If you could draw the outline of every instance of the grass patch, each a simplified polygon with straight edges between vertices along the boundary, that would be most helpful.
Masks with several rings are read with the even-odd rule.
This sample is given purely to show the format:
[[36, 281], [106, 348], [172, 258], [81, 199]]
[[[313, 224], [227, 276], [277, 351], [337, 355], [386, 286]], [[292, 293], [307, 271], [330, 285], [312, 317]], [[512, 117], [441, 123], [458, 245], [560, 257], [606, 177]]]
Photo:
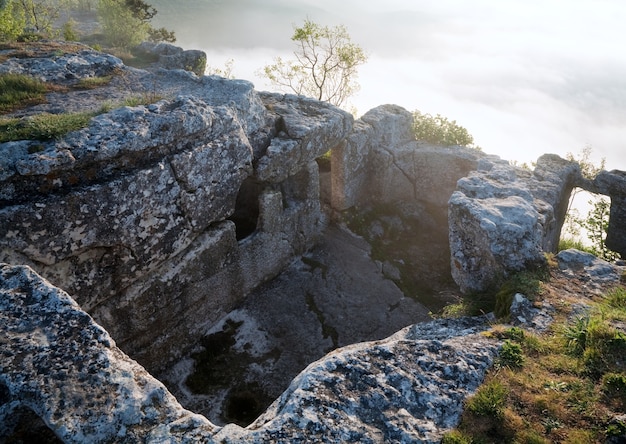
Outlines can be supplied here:
[[520, 293], [530, 300], [535, 300], [542, 294], [542, 282], [549, 280], [549, 273], [547, 267], [541, 266], [533, 270], [524, 270], [510, 276], [501, 286], [495, 296], [495, 304], [494, 309], [495, 315], [499, 318], [507, 318], [510, 313], [510, 308], [515, 294]]
[[113, 76], [109, 75], [108, 76], [94, 77], [83, 78], [79, 80], [75, 87], [78, 89], [85, 89], [87, 90], [94, 89], [108, 85], [112, 81]]
[[45, 94], [47, 91], [46, 84], [30, 76], [18, 74], [0, 74], [0, 113], [6, 113], [18, 108], [45, 102]]
[[573, 443], [586, 443], [605, 442], [613, 436], [622, 436], [626, 431], [626, 425], [618, 419], [626, 407], [626, 334], [618, 328], [626, 317], [626, 288], [616, 287], [597, 300], [585, 316], [573, 318], [562, 316], [552, 325], [551, 330], [541, 335], [535, 335], [517, 327], [494, 326], [488, 335], [505, 340], [498, 362], [474, 397], [468, 399], [461, 423], [456, 431], [448, 434], [443, 442], [458, 443], [550, 443], [554, 442]]
[[91, 119], [97, 115], [105, 113], [117, 108], [125, 106], [134, 106], [145, 105], [161, 99], [160, 96], [146, 95], [130, 97], [119, 103], [105, 103], [98, 111], [58, 114], [43, 113], [32, 116], [21, 118], [12, 118], [0, 117], [0, 143], [12, 141], [25, 140], [34, 140], [47, 141], [60, 138], [71, 132], [88, 126]]
[[588, 247], [583, 244], [582, 240], [569, 237], [564, 237], [560, 239], [559, 238], [558, 251], [561, 251], [571, 249], [575, 249], [581, 251], [585, 251], [590, 252]]
[[507, 391], [506, 387], [499, 381], [494, 379], [483, 385], [476, 393], [473, 397], [469, 398], [467, 405], [467, 409], [474, 415], [499, 419], [503, 416], [504, 408], [506, 403]]
[[53, 114], [43, 113], [38, 115], [20, 119], [14, 118], [0, 118], [0, 143], [4, 142], [20, 140], [37, 140], [44, 141], [59, 138], [70, 132], [86, 127], [95, 113], [89, 113]]
[[506, 279], [501, 279], [492, 288], [485, 291], [468, 293], [459, 303], [451, 304], [443, 308], [441, 316], [446, 317], [475, 316], [492, 312], [500, 319], [507, 319], [510, 313], [510, 307], [516, 293], [522, 294], [531, 301], [537, 300], [543, 294], [543, 284], [549, 280], [550, 275], [548, 266], [540, 266], [535, 269], [521, 271], [512, 275]]

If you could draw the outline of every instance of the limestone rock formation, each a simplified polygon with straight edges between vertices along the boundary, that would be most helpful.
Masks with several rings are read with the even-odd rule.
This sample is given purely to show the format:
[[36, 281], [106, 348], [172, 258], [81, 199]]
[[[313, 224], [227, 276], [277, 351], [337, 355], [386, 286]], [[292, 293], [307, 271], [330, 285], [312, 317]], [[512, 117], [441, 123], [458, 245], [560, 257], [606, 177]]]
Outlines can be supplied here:
[[477, 150], [460, 147], [443, 147], [426, 145], [416, 141], [412, 132], [413, 117], [410, 112], [396, 105], [383, 105], [369, 111], [358, 120], [346, 143], [332, 152], [333, 178], [333, 208], [343, 210], [352, 207], [375, 203], [404, 202], [422, 201], [442, 207], [445, 213], [448, 199], [456, 187], [456, 182], [476, 168], [477, 160], [484, 155]]
[[[543, 261], [543, 251], [554, 251], [572, 186], [608, 193], [612, 200], [612, 243], [620, 248], [625, 192], [622, 172], [602, 173], [594, 182], [583, 180], [576, 165], [551, 154], [541, 157], [532, 173], [474, 150], [426, 146], [413, 140], [411, 113], [393, 104], [376, 108], [357, 120], [335, 107], [302, 97], [256, 92], [250, 82], [198, 75], [181, 69], [138, 70], [126, 67], [117, 59], [82, 47], [59, 57], [10, 58], [0, 64], [0, 72], [22, 72], [68, 88], [68, 92], [48, 94], [47, 102], [14, 113], [21, 117], [43, 112], [98, 111], [104, 99], [120, 101], [132, 91], [155, 99], [146, 106], [116, 106], [92, 119], [87, 127], [54, 141], [16, 141], [0, 144], [0, 286], [0, 439], [10, 435], [22, 418], [34, 415], [66, 442], [129, 442], [408, 441], [435, 442], [458, 421], [464, 399], [478, 386], [496, 354], [498, 343], [479, 334], [489, 326], [486, 318], [438, 320], [405, 328], [385, 339], [392, 322], [409, 323], [408, 313], [423, 315], [423, 309], [400, 292], [407, 273], [423, 273], [416, 261], [447, 265], [432, 276], [450, 274], [463, 291], [485, 290], [498, 278]], [[253, 318], [246, 310], [256, 302], [249, 295], [269, 297], [261, 285], [289, 269], [273, 286], [296, 275], [308, 282], [283, 287], [274, 311], [303, 300], [309, 311], [298, 318], [302, 303], [289, 317], [314, 326], [317, 354], [360, 338], [379, 340], [339, 348], [306, 368], [263, 416], [246, 429], [233, 425], [219, 426], [182, 408], [169, 392], [143, 369], [159, 373], [190, 353], [202, 338], [215, 333], [241, 334], [238, 314], [263, 325], [280, 340], [280, 317]], [[347, 209], [359, 216], [374, 214], [363, 226], [363, 238], [374, 246], [362, 269], [377, 269], [369, 287], [353, 284], [351, 291], [371, 292], [359, 298], [366, 309], [370, 300], [382, 307], [366, 325], [339, 325], [354, 301], [342, 301], [343, 284], [330, 284], [320, 274], [346, 276], [347, 285], [353, 283], [347, 264], [329, 272], [311, 250], [331, 220]], [[579, 266], [598, 279], [614, 279], [615, 269], [564, 251], [559, 259], [563, 267]], [[273, 363], [298, 359], [236, 337], [235, 345], [264, 360], [252, 363], [271, 370]], [[185, 54], [167, 45], [152, 48], [168, 67], [201, 61], [202, 54]], [[539, 328], [549, 320], [518, 296], [513, 320]], [[112, 74], [110, 83], [90, 93], [73, 89], [78, 79]], [[321, 174], [317, 158], [331, 150], [330, 168]], [[388, 256], [383, 248], [400, 246], [401, 256]], [[335, 311], [319, 308], [335, 304]]]
[[[342, 141], [352, 126], [352, 116], [332, 106], [302, 98], [278, 95], [260, 96], [250, 82], [198, 76], [181, 70], [148, 72], [119, 66], [119, 59], [102, 56], [102, 70], [117, 74], [105, 89], [111, 98], [128, 91], [128, 82], [139, 91], [155, 89], [165, 96], [147, 106], [121, 107], [94, 117], [88, 127], [53, 141], [16, 141], [2, 144], [3, 152], [11, 153], [0, 160], [0, 261], [28, 265], [71, 294], [115, 337], [119, 345], [152, 370], [167, 365], [168, 359], [175, 359], [207, 325], [217, 320], [249, 291], [280, 272], [295, 257], [313, 245], [325, 223], [319, 200], [319, 173], [315, 158]], [[81, 66], [89, 60], [97, 66], [77, 71], [72, 63], [54, 64], [14, 58], [0, 65], [3, 69], [38, 76], [46, 69], [53, 80], [99, 75], [96, 51], [79, 52]], [[50, 96], [47, 103], [23, 112], [42, 112], [67, 103], [70, 110], [91, 109], [100, 101], [96, 93], [89, 97], [71, 89], [67, 94]]]
[[611, 201], [609, 224], [607, 231], [607, 236], [605, 241], [608, 248], [619, 253], [622, 257], [626, 257], [626, 172], [617, 170], [600, 172], [588, 189], [609, 196]]
[[552, 155], [545, 155], [538, 159], [536, 169], [532, 172], [511, 165], [506, 161], [493, 157], [487, 157], [479, 161], [477, 170], [459, 181], [457, 190], [452, 194], [449, 204], [449, 228], [452, 268], [452, 275], [463, 292], [484, 291], [511, 273], [543, 263], [543, 251], [554, 251], [557, 245], [570, 191], [580, 176], [578, 165]]
[[486, 327], [486, 319], [461, 319], [457, 320], [441, 320], [409, 327], [382, 341], [352, 345], [339, 350], [312, 364], [295, 379], [287, 391], [254, 423], [246, 429], [224, 428], [214, 437], [230, 443], [241, 442], [258, 443], [275, 441], [300, 443], [307, 442], [411, 442], [440, 443], [443, 430], [456, 426], [462, 411], [464, 398], [478, 387], [497, 353], [498, 344], [478, 333]]
[[150, 42], [144, 42], [133, 50], [149, 55], [156, 56], [158, 59], [153, 66], [170, 70], [177, 69], [181, 69], [193, 72], [199, 76], [204, 75], [207, 63], [207, 57], [205, 52], [200, 50], [187, 50], [165, 42], [156, 43]]
[[343, 228], [328, 226], [319, 244], [286, 268], [280, 275], [256, 289], [234, 310], [226, 314], [200, 338], [194, 352], [163, 373], [156, 374], [187, 409], [204, 415], [218, 426], [230, 422], [247, 425], [257, 418], [289, 385], [292, 379], [309, 364], [334, 349], [358, 342], [382, 339], [409, 325], [430, 320], [429, 310], [413, 298], [406, 296], [384, 273], [380, 264], [371, 259], [371, 248], [366, 241]]
[[217, 430], [207, 419], [183, 409], [163, 385], [117, 348], [112, 338], [64, 292], [52, 286], [27, 267], [15, 267], [0, 263], [0, 349], [2, 358], [0, 362], [0, 441], [9, 440], [22, 416], [32, 412], [65, 443], [147, 442], [176, 442], [177, 430], [184, 429], [188, 438], [208, 437]]
[[65, 82], [85, 78], [102, 76], [110, 74], [113, 70], [123, 68], [123, 62], [118, 58], [106, 53], [95, 51], [85, 45], [73, 44], [77, 47], [75, 51], [53, 57], [32, 57], [10, 58], [0, 64], [0, 73], [26, 74], [47, 82], [58, 81]]
[[52, 286], [27, 267], [16, 267], [3, 264], [0, 269], [0, 327], [4, 340], [1, 347], [0, 380], [3, 395], [0, 399], [0, 437], [10, 437], [14, 426], [24, 411], [31, 410], [65, 442], [256, 442], [282, 441], [297, 442], [351, 442], [409, 441], [438, 442], [443, 432], [457, 423], [466, 396], [478, 387], [497, 353], [498, 343], [479, 334], [489, 324], [484, 318], [435, 321], [407, 328], [384, 340], [345, 347], [312, 364], [295, 379], [289, 388], [262, 417], [246, 429], [231, 425], [221, 428], [183, 409], [162, 385], [116, 347], [112, 338], [64, 292]]

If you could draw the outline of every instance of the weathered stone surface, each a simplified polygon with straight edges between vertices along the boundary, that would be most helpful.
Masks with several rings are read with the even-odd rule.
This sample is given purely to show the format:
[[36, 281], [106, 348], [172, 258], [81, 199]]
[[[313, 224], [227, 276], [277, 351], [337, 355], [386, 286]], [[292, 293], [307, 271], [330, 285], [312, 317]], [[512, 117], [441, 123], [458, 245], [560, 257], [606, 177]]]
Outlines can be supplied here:
[[[392, 230], [411, 256], [435, 264], [436, 258], [411, 240], [429, 238], [434, 245], [447, 235], [448, 197], [450, 209], [450, 242], [455, 279], [464, 290], [485, 288], [493, 279], [542, 260], [542, 251], [554, 249], [572, 185], [602, 188], [616, 204], [623, 194], [623, 173], [603, 173], [595, 183], [583, 181], [576, 166], [553, 155], [543, 156], [532, 173], [472, 150], [424, 146], [412, 141], [412, 113], [391, 104], [374, 109], [354, 124], [349, 114], [311, 99], [255, 92], [251, 83], [161, 69], [150, 72], [119, 66], [118, 60], [82, 53], [54, 62], [22, 62], [13, 58], [0, 69], [26, 73], [60, 83], [120, 70], [124, 73], [97, 93], [50, 94], [46, 103], [21, 111], [25, 115], [46, 111], [97, 109], [104, 97], [121, 98], [127, 81], [140, 93], [159, 92], [164, 98], [148, 106], [121, 108], [99, 116], [86, 128], [55, 142], [18, 141], [0, 145], [0, 261], [29, 265], [70, 292], [116, 339], [119, 346], [156, 372], [187, 353], [199, 336], [245, 319], [248, 323], [235, 344], [256, 359], [271, 341], [250, 343], [246, 334], [260, 334], [259, 325], [284, 330], [281, 303], [272, 308], [279, 314], [254, 323], [242, 300], [261, 284], [273, 278], [318, 241], [328, 222], [320, 201], [320, 173], [315, 159], [332, 148], [330, 200], [336, 211], [365, 204], [395, 207], [396, 213], [382, 214], [364, 229], [374, 240]], [[230, 425], [221, 429], [181, 408], [168, 392], [114, 346], [112, 339], [67, 297], [25, 269], [3, 266], [2, 323], [0, 374], [0, 430], [9, 435], [17, 420], [31, 410], [67, 442], [94, 441], [202, 442], [216, 439], [228, 442], [307, 441], [439, 441], [444, 430], [457, 422], [464, 398], [477, 387], [498, 346], [477, 333], [486, 327], [484, 319], [445, 320], [408, 328], [387, 339], [336, 350], [304, 371], [267, 413], [246, 430]], [[325, 287], [320, 277], [344, 272], [317, 267], [310, 254], [298, 264], [311, 279], [299, 285], [286, 274], [281, 278], [298, 290], [284, 290], [285, 307], [303, 298], [316, 333], [306, 338], [318, 352], [356, 340], [388, 335], [392, 319], [404, 319], [410, 306], [389, 283], [360, 287], [348, 276], [340, 285]], [[400, 257], [386, 257], [375, 271], [397, 281], [423, 270]], [[388, 307], [372, 314], [372, 323], [341, 323], [372, 308], [370, 304], [342, 301], [349, 290], [363, 292], [362, 302], [390, 298]], [[515, 322], [542, 330], [541, 315], [520, 296], [513, 308]], [[615, 278], [613, 268], [584, 263], [591, 281]], [[304, 366], [304, 357], [275, 354], [270, 359], [296, 360]], [[274, 364], [258, 361], [256, 379]], [[305, 321], [295, 308], [287, 317]], [[448, 258], [447, 244], [436, 253]], [[85, 347], [84, 359], [73, 359]]]
[[581, 173], [575, 163], [565, 161], [553, 155], [545, 155], [540, 158], [533, 173], [513, 166], [499, 158], [487, 157], [480, 160], [478, 170], [458, 182], [457, 190], [452, 195], [449, 202], [450, 245], [453, 277], [463, 292], [482, 291], [511, 273], [543, 262], [543, 251], [552, 251], [556, 248], [571, 188]]
[[[17, 174], [34, 178], [34, 183], [50, 182], [54, 190], [39, 196], [22, 193], [13, 197], [20, 200], [19, 204], [6, 206], [0, 210], [0, 261], [31, 264], [73, 294], [81, 294], [86, 289], [92, 300], [78, 300], [88, 309], [117, 292], [164, 261], [182, 252], [200, 232], [210, 225], [233, 214], [238, 187], [251, 170], [251, 148], [240, 126], [227, 109], [214, 111], [184, 98], [174, 111], [159, 119], [160, 110], [151, 111], [145, 108], [123, 109], [101, 116], [88, 128], [49, 148], [53, 151], [66, 146], [73, 161], [69, 166], [52, 162], [46, 152], [29, 155], [16, 163]], [[92, 174], [85, 165], [102, 164]], [[102, 127], [125, 128], [125, 131], [97, 130]], [[176, 149], [178, 143], [187, 143], [185, 151]], [[161, 132], [156, 136], [157, 128], [170, 128]], [[75, 183], [85, 182], [87, 186], [77, 187]]]
[[611, 202], [609, 222], [605, 243], [608, 248], [619, 253], [622, 257], [626, 257], [626, 172], [617, 170], [609, 171], [604, 171], [600, 172], [587, 189], [593, 192], [601, 193], [610, 197]]
[[337, 350], [307, 367], [292, 383], [288, 390], [254, 423], [246, 429], [238, 429], [232, 425], [223, 429], [215, 435], [215, 439], [233, 443], [292, 442], [296, 443], [313, 442], [414, 442], [439, 443], [445, 430], [454, 427], [459, 421], [465, 397], [477, 388], [497, 353], [498, 344], [478, 333], [486, 326], [482, 319], [461, 319], [457, 320], [440, 320], [409, 327], [382, 341], [357, 344]]
[[276, 116], [278, 134], [271, 142], [264, 155], [255, 164], [255, 176], [258, 180], [273, 183], [280, 182], [302, 169], [304, 165], [321, 156], [344, 140], [352, 128], [353, 118], [350, 114], [329, 104], [298, 96], [263, 93], [261, 96], [265, 105], [270, 113]]
[[[352, 343], [384, 338], [409, 325], [430, 319], [428, 309], [413, 299], [405, 296], [395, 284], [383, 276], [380, 265], [371, 260], [368, 242], [346, 230], [330, 226], [319, 244], [285, 269], [278, 277], [255, 290], [233, 311], [225, 315], [198, 339], [199, 349], [159, 377], [186, 408], [204, 415], [217, 425], [226, 422], [246, 424], [257, 418], [288, 386], [292, 379], [310, 363], [322, 357], [329, 351]], [[203, 377], [212, 382], [203, 386], [196, 381]], [[185, 380], [191, 374], [194, 382], [185, 385]]]
[[14, 267], [0, 263], [0, 383], [3, 393], [0, 409], [0, 441], [10, 438], [17, 422], [26, 411], [33, 411], [65, 443], [150, 442], [182, 442], [177, 437], [179, 431], [186, 428], [188, 440], [210, 436], [216, 429], [207, 419], [183, 409], [163, 385], [117, 348], [108, 333], [94, 322], [67, 294], [42, 279], [27, 267]]
[[159, 56], [155, 66], [169, 70], [180, 69], [193, 72], [199, 76], [204, 75], [206, 69], [207, 59], [206, 52], [199, 50], [187, 50], [165, 42], [156, 43], [150, 42], [144, 42], [134, 49], [155, 56]]
[[445, 207], [450, 196], [456, 185], [456, 181], [476, 168], [477, 159], [485, 155], [476, 150], [459, 147], [442, 147], [426, 145], [415, 141], [412, 129], [413, 121], [413, 114], [398, 105], [383, 105], [369, 111], [358, 120], [346, 143], [332, 152], [332, 183], [333, 195], [332, 202], [335, 209], [342, 210], [355, 206], [375, 203], [423, 201]]
[[359, 441], [363, 442], [398, 441], [438, 442], [445, 430], [455, 426], [459, 419], [465, 397], [477, 388], [496, 355], [498, 344], [478, 333], [489, 327], [485, 319], [441, 320], [409, 327], [384, 340], [345, 347], [312, 364], [295, 379], [289, 388], [262, 417], [245, 430], [232, 425], [219, 429], [203, 417], [184, 410], [163, 386], [117, 348], [109, 335], [81, 310], [68, 295], [47, 283], [26, 267], [14, 267], [3, 264], [0, 269], [1, 341], [0, 382], [4, 392], [0, 409], [0, 431], [8, 438], [24, 408], [32, 411], [65, 442], [266, 442], [270, 441], [313, 442]]
[[518, 293], [514, 295], [510, 310], [510, 325], [519, 326], [536, 333], [544, 333], [553, 321], [552, 313], [554, 310], [547, 302], [543, 301], [541, 308], [535, 307], [533, 303], [522, 294]]
[[[96, 116], [87, 127], [52, 142], [20, 141], [0, 145], [8, 155], [0, 157], [0, 261], [31, 266], [76, 297], [78, 302], [114, 334], [120, 345], [152, 369], [168, 364], [164, 349], [175, 359], [203, 326], [218, 319], [249, 291], [279, 273], [296, 256], [312, 246], [326, 223], [319, 200], [319, 172], [314, 160], [344, 138], [352, 126], [352, 116], [331, 106], [303, 98], [266, 94], [262, 100], [250, 82], [198, 76], [182, 70], [149, 72], [122, 67], [124, 79], [140, 90], [152, 88], [167, 98], [146, 106], [124, 107]], [[267, 147], [283, 143], [294, 147], [295, 156], [279, 154]], [[60, 105], [64, 98], [52, 94], [49, 103], [35, 107], [40, 113]], [[70, 110], [78, 101], [89, 108], [92, 101], [68, 92]], [[117, 98], [116, 76], [105, 89]], [[35, 76], [42, 67], [23, 65]], [[59, 67], [60, 77], [70, 68]], [[223, 255], [222, 260], [203, 247]], [[180, 276], [167, 270], [177, 269]]]
[[571, 276], [576, 276], [580, 279], [596, 283], [597, 284], [618, 283], [620, 279], [619, 267], [601, 259], [589, 253], [573, 249], [567, 249], [559, 252], [556, 256], [560, 268]]
[[569, 199], [572, 189], [580, 182], [582, 177], [580, 167], [577, 163], [563, 159], [557, 155], [551, 154], [544, 154], [538, 160], [528, 183], [529, 188], [533, 196], [535, 205], [540, 215], [540, 222], [543, 239], [542, 244], [543, 251], [555, 252], [558, 247], [561, 231], [569, 204]]
[[338, 210], [343, 210], [367, 201], [372, 192], [376, 192], [376, 184], [372, 183], [372, 176], [377, 171], [382, 171], [384, 167], [375, 165], [372, 153], [378, 148], [384, 147], [390, 149], [396, 146], [405, 144], [414, 139], [411, 132], [412, 124], [412, 114], [398, 105], [382, 105], [369, 111], [356, 121], [353, 130], [346, 143], [338, 147], [332, 151], [332, 206]]
[[122, 68], [123, 63], [120, 59], [112, 55], [93, 50], [85, 45], [79, 45], [85, 48], [77, 52], [53, 57], [10, 58], [6, 61], [0, 64], [0, 73], [26, 74], [47, 82], [56, 81], [64, 82], [89, 77], [96, 77], [110, 74], [113, 70]]

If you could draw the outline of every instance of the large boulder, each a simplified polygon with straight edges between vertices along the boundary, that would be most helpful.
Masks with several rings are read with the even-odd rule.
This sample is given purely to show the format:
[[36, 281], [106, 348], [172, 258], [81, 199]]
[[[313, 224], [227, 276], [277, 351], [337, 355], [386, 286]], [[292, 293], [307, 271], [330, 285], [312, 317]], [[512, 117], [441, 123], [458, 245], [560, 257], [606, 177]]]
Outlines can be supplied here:
[[16, 427], [24, 417], [33, 413], [65, 443], [150, 442], [176, 442], [176, 430], [185, 430], [190, 440], [192, 435], [197, 439], [209, 436], [217, 430], [208, 420], [183, 409], [163, 385], [117, 348], [112, 338], [63, 291], [49, 284], [27, 267], [0, 264], [0, 364], [0, 442], [10, 441]]
[[484, 291], [512, 273], [544, 263], [543, 251], [555, 251], [565, 215], [570, 192], [580, 175], [579, 167], [575, 163], [566, 161], [554, 155], [545, 155], [539, 159], [534, 172], [511, 165], [506, 161], [492, 156], [481, 159], [477, 170], [458, 182], [457, 189], [452, 195], [449, 202], [449, 228], [452, 275], [463, 292]]

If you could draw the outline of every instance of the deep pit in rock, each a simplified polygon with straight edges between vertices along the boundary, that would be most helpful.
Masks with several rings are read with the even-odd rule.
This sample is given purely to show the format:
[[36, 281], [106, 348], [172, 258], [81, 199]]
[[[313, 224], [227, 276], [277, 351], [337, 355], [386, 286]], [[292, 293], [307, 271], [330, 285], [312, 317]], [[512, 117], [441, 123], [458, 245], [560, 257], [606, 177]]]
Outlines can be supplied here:
[[385, 338], [406, 326], [430, 319], [429, 312], [435, 312], [458, 297], [458, 290], [450, 277], [449, 250], [447, 243], [446, 220], [440, 220], [445, 213], [438, 208], [415, 204], [402, 206], [382, 205], [343, 214], [345, 223], [328, 227], [321, 243], [297, 260], [278, 277], [262, 285], [210, 329], [204, 337], [199, 338], [195, 351], [159, 377], [186, 408], [204, 415], [216, 424], [235, 423], [244, 427], [254, 421], [288, 386], [294, 377], [308, 365], [336, 348], [354, 343]]

